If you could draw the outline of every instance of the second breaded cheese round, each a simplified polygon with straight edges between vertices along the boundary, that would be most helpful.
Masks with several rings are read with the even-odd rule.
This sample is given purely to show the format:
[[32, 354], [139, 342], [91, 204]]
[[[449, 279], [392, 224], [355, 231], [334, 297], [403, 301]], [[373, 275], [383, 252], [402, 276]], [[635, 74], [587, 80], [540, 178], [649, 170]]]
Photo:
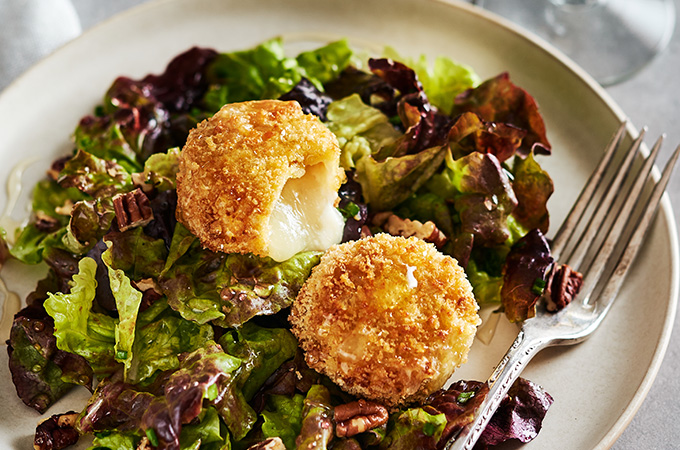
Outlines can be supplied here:
[[341, 241], [344, 221], [336, 206], [338, 189], [345, 176], [339, 165], [340, 150], [336, 138], [314, 115], [305, 115], [298, 103], [273, 100], [260, 100], [226, 105], [212, 117], [192, 130], [180, 154], [179, 171], [177, 177], [177, 219], [200, 239], [203, 246], [211, 250], [232, 253], [251, 253], [283, 261], [303, 250], [323, 250]]
[[309, 366], [325, 375], [349, 393], [379, 402], [390, 407], [423, 400], [429, 395], [442, 387], [459, 365], [465, 362], [480, 320], [477, 313], [478, 307], [463, 270], [454, 259], [438, 252], [434, 246], [416, 238], [405, 238], [380, 234], [373, 237], [334, 246], [326, 252], [304, 285], [293, 305], [290, 317], [293, 332], [299, 340]]

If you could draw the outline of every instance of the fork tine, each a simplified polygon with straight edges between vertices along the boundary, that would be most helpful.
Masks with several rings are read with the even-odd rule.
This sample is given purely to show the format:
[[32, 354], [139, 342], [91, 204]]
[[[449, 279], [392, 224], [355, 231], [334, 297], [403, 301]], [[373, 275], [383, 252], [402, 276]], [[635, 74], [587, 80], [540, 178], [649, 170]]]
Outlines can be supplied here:
[[[616, 248], [622, 248], [621, 242], [626, 240], [621, 237], [624, 229], [630, 221], [633, 212], [636, 205], [639, 201], [644, 187], [648, 179], [663, 142], [665, 136], [661, 136], [657, 141], [645, 161], [643, 166], [639, 171], [634, 183], [629, 189], [625, 200], [616, 213], [616, 219], [611, 223], [608, 231], [602, 230], [606, 234], [606, 238], [601, 244], [594, 259], [589, 266], [583, 269], [584, 279], [584, 283], [581, 289], [581, 296], [587, 302], [595, 287]], [[589, 241], [582, 244], [588, 245]]]
[[[637, 138], [626, 152], [622, 161], [616, 169], [614, 176], [609, 182], [595, 210], [587, 223], [585, 231], [574, 239], [576, 243], [566, 257], [562, 257], [561, 261], [578, 270], [583, 271], [581, 264], [584, 260], [589, 249], [592, 245], [594, 238], [598, 235], [619, 192], [620, 187], [629, 174], [633, 162], [646, 133], [646, 129], [643, 129]], [[610, 169], [612, 162], [610, 161], [606, 170]]]
[[598, 303], [601, 303], [604, 308], [608, 308], [618, 293], [622, 285], [626, 275], [650, 227], [651, 222], [654, 217], [676, 163], [680, 155], [680, 146], [678, 146], [667, 163], [659, 180], [656, 184], [651, 194], [644, 210], [641, 214], [636, 225], [632, 230], [624, 243], [625, 247], [610, 277], [609, 277], [598, 298]]
[[616, 151], [623, 137], [627, 122], [623, 122], [608, 144], [602, 157], [597, 167], [590, 177], [568, 215], [564, 220], [553, 241], [551, 247], [551, 251], [554, 258], [558, 260], [568, 241], [570, 241], [573, 234], [587, 207], [591, 203], [595, 192], [600, 183], [608, 165]]

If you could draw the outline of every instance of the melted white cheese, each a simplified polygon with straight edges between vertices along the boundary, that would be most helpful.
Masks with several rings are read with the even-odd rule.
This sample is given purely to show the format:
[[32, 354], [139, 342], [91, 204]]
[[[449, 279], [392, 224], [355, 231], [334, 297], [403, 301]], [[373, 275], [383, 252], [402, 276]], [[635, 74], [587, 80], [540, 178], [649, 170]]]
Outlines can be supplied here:
[[341, 214], [334, 205], [337, 195], [335, 188], [334, 171], [329, 170], [324, 164], [318, 164], [306, 168], [305, 174], [299, 178], [289, 179], [285, 185], [279, 198], [275, 203], [270, 218], [270, 235], [269, 256], [277, 261], [285, 261], [299, 252], [316, 250], [323, 251], [335, 244], [340, 243], [343, 234], [344, 220]]
[[416, 269], [416, 267], [407, 265], [407, 271], [406, 278], [407, 276], [408, 287], [412, 289], [416, 288], [418, 286], [418, 282], [414, 275], [414, 273]]

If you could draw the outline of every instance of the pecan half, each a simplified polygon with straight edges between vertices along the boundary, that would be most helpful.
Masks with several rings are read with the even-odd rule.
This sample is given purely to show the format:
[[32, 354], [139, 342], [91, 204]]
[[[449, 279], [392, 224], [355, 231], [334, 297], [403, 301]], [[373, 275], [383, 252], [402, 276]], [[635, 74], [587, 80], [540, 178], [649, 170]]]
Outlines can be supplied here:
[[336, 423], [336, 436], [341, 437], [350, 437], [385, 424], [389, 416], [387, 409], [383, 406], [377, 403], [361, 399], [357, 401], [335, 407], [334, 411], [334, 415]]
[[113, 203], [119, 230], [122, 232], [134, 227], [143, 226], [147, 224], [153, 220], [153, 212], [150, 206], [148, 197], [143, 193], [141, 189], [136, 189], [134, 191], [114, 196]]
[[564, 264], [554, 267], [549, 278], [546, 295], [547, 300], [546, 309], [552, 312], [556, 312], [567, 306], [574, 298], [578, 293], [583, 282], [583, 277], [581, 273], [572, 269], [569, 265]]
[[390, 212], [375, 214], [373, 223], [383, 228], [388, 233], [395, 236], [409, 237], [414, 236], [423, 240], [434, 244], [437, 248], [441, 248], [448, 240], [444, 233], [440, 231], [432, 221], [428, 221], [424, 223], [416, 220], [411, 220], [407, 218], [402, 218]]
[[249, 447], [247, 450], [287, 450], [282, 440], [278, 437], [273, 437], [260, 442]]
[[71, 410], [70, 412], [62, 414], [54, 415], [40, 423], [36, 429], [34, 440], [34, 449], [39, 450], [58, 450], [63, 449], [76, 443], [79, 438], [79, 434], [75, 427], [76, 420], [79, 414]]

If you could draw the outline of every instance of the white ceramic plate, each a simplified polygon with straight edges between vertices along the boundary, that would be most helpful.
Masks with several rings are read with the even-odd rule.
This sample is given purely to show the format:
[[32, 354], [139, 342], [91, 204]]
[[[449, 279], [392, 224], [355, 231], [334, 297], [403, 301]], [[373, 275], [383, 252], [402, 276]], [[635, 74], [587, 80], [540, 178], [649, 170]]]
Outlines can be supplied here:
[[[70, 150], [69, 137], [80, 117], [90, 112], [117, 75], [140, 77], [150, 72], [159, 73], [173, 56], [195, 44], [225, 51], [247, 48], [275, 35], [283, 35], [291, 49], [347, 36], [354, 46], [378, 48], [388, 44], [407, 56], [445, 55], [472, 66], [485, 79], [507, 70], [514, 82], [528, 90], [538, 101], [547, 124], [554, 155], [540, 160], [555, 179], [556, 192], [550, 203], [554, 231], [561, 222], [623, 114], [601, 88], [557, 52], [509, 24], [468, 5], [442, 1], [380, 0], [344, 0], [340, 2], [302, 0], [242, 2], [235, 0], [169, 0], [150, 3], [126, 13], [90, 31], [29, 71], [0, 95], [0, 159], [0, 179], [6, 181], [13, 166], [34, 156], [40, 160], [24, 174], [28, 186], [39, 178], [54, 157]], [[670, 333], [676, 305], [678, 263], [676, 233], [667, 199], [632, 273], [604, 326], [589, 341], [576, 347], [546, 350], [533, 361], [524, 375], [545, 387], [556, 398], [539, 436], [526, 449], [596, 449], [609, 448], [634, 415], [651, 384], [662, 359]], [[29, 448], [38, 415], [24, 406], [13, 393], [4, 350], [0, 367], [0, 399], [4, 412], [0, 421], [0, 441], [10, 448]], [[477, 342], [472, 349], [470, 362], [456, 374], [462, 378], [485, 379], [513, 339], [515, 329], [505, 322], [490, 347]], [[1, 272], [9, 287], [23, 297], [33, 288], [42, 270], [34, 268], [26, 270], [12, 263]], [[81, 389], [53, 407], [49, 413], [81, 408], [87, 396]], [[26, 208], [18, 207], [14, 217], [20, 219], [27, 216]], [[11, 314], [9, 305], [3, 314]], [[0, 209], [7, 203], [3, 197]]]

